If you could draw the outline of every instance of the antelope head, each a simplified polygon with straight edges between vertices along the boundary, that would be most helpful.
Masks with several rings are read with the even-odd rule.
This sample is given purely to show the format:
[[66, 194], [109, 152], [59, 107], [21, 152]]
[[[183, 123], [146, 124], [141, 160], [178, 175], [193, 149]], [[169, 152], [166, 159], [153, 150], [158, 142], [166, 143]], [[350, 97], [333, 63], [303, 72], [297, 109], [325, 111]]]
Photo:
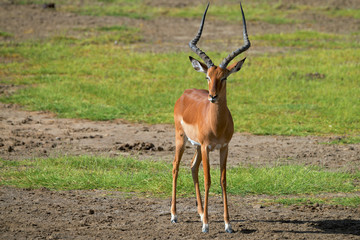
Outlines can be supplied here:
[[202, 62], [195, 59], [190, 56], [189, 58], [191, 62], [193, 67], [196, 71], [201, 72], [206, 74], [206, 78], [208, 82], [208, 86], [209, 94], [208, 99], [211, 103], [215, 103], [225, 98], [226, 100], [226, 83], [227, 77], [231, 74], [239, 71], [244, 63], [246, 58], [234, 63], [229, 66], [228, 65], [236, 56], [247, 50], [250, 46], [250, 42], [248, 38], [245, 18], [241, 3], [240, 2], [240, 6], [242, 14], [243, 26], [243, 31], [244, 45], [231, 53], [217, 66], [213, 64], [212, 60], [199, 48], [196, 45], [199, 40], [201, 36], [204, 24], [207, 11], [210, 3], [208, 4], [202, 18], [201, 24], [198, 32], [194, 39], [189, 42], [189, 47], [204, 61]]

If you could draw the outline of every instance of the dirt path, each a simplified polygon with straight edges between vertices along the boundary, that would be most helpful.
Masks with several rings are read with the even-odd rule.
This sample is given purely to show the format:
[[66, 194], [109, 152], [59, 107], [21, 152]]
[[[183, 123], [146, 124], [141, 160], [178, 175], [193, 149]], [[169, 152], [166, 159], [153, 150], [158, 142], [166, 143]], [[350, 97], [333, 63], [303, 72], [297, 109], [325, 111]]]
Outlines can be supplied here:
[[[360, 210], [335, 206], [316, 205], [285, 207], [281, 205], [262, 206], [260, 202], [270, 196], [230, 196], [229, 202], [233, 228], [236, 232], [232, 235], [225, 234], [223, 230], [221, 197], [210, 197], [210, 233], [205, 235], [201, 233], [201, 223], [196, 213], [195, 198], [180, 198], [178, 206], [180, 223], [176, 225], [170, 224], [169, 199], [143, 198], [127, 193], [94, 190], [90, 191], [50, 191], [46, 189], [35, 190], [0, 187], [0, 239], [204, 239], [360, 239]], [[59, 119], [51, 113], [23, 111], [19, 106], [0, 103], [0, 158], [11, 161], [35, 157], [49, 157], [61, 155], [100, 155], [112, 157], [122, 155], [145, 159], [172, 161], [174, 152], [174, 130], [172, 125], [156, 125], [134, 124], [119, 120], [100, 122], [71, 119]], [[79, 16], [59, 11], [44, 10], [39, 5], [15, 5], [7, 1], [0, 3], [0, 30], [14, 34], [12, 41], [20, 41], [30, 39], [41, 39], [61, 33], [72, 35], [80, 33], [75, 28], [119, 25], [124, 24], [141, 28], [146, 40], [136, 48], [157, 52], [172, 50], [188, 50], [186, 44], [188, 36], [197, 30], [199, 20], [163, 18], [147, 21], [124, 18]], [[236, 133], [230, 145], [229, 166], [242, 165], [271, 166], [290, 163], [316, 165], [332, 169], [358, 170], [360, 162], [360, 144], [348, 145], [335, 145], [323, 144], [339, 137], [304, 137], [258, 136]], [[305, 28], [330, 32], [346, 33], [360, 30], [360, 21], [344, 17], [336, 20], [329, 17], [303, 14], [298, 19], [306, 19], [312, 24], [276, 25], [254, 22], [248, 22], [250, 34], [273, 32], [287, 32]], [[209, 41], [207, 46], [222, 50], [233, 50], [234, 39], [224, 44], [215, 40], [218, 35], [232, 38], [233, 29], [238, 25], [210, 20], [204, 35]], [[300, 0], [305, 3], [324, 7], [336, 5], [359, 9], [360, 2], [356, 0], [333, 1], [317, 0]], [[0, 78], [0, 94], [10, 94], [19, 87], [2, 84]], [[181, 165], [189, 165], [194, 150], [189, 144]], [[169, 5], [179, 4], [172, 1], [157, 0], [148, 2], [154, 5]], [[258, 51], [284, 51], [281, 49], [265, 49], [254, 46], [252, 54]], [[218, 155], [212, 152], [211, 158], [212, 165], [218, 165]], [[184, 0], [181, 4], [196, 4], [200, 1]], [[286, 1], [282, 7], [289, 7], [293, 1]], [[6, 63], [7, 59], [0, 59], [0, 63]], [[329, 193], [319, 197], [330, 197]], [[208, 33], [217, 32], [216, 36]]]
[[235, 234], [224, 234], [221, 197], [210, 197], [210, 234], [202, 234], [201, 229], [201, 222], [196, 212], [195, 199], [183, 198], [178, 200], [179, 218], [179, 223], [175, 225], [170, 223], [169, 200], [132, 197], [128, 194], [104, 191], [70, 191], [56, 192], [45, 189], [33, 190], [6, 188], [0, 187], [0, 239], [139, 239], [297, 239], [360, 239], [360, 209], [352, 209], [336, 206], [330, 206], [317, 205], [297, 207], [285, 207], [277, 205], [267, 207], [259, 206], [256, 202], [262, 197], [230, 197], [230, 211]]

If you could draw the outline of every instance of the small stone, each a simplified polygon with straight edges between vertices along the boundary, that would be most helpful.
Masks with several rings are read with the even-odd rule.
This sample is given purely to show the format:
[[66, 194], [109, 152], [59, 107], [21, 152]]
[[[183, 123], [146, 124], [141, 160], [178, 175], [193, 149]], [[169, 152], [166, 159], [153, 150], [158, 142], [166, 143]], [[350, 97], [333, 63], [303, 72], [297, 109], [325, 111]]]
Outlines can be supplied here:
[[257, 204], [252, 207], [255, 209], [260, 209], [264, 208], [264, 206], [260, 204]]

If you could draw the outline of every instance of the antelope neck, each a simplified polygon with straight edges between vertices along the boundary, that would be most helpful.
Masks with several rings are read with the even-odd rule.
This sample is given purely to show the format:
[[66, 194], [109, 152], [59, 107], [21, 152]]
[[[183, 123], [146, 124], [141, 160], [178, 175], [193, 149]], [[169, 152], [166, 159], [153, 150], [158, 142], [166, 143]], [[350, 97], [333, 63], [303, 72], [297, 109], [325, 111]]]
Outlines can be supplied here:
[[213, 128], [214, 133], [217, 133], [226, 127], [227, 123], [227, 116], [228, 110], [227, 106], [226, 95], [225, 95], [220, 98], [214, 103], [209, 102], [209, 120], [212, 124], [210, 125], [214, 127], [214, 130]]

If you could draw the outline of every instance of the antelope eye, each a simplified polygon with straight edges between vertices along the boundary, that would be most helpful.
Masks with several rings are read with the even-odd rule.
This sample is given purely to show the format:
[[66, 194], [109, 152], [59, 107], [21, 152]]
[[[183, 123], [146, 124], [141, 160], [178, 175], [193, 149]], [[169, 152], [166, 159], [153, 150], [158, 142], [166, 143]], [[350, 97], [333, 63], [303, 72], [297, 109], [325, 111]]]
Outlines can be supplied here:
[[209, 81], [210, 81], [210, 78], [209, 77], [205, 77], [206, 80]]
[[221, 79], [221, 81], [226, 81], [227, 79], [228, 78], [225, 78]]

